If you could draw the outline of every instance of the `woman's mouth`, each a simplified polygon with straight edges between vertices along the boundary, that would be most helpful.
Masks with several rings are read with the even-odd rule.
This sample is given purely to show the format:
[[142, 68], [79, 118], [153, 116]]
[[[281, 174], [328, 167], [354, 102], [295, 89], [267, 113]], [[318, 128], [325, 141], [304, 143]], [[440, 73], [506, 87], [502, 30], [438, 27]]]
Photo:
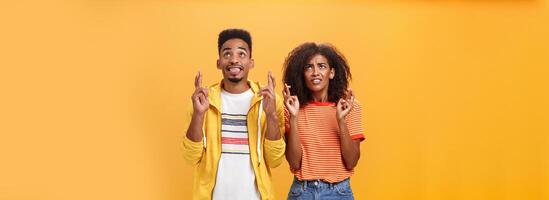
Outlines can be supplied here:
[[316, 84], [320, 84], [321, 83], [321, 79], [319, 79], [315, 78], [311, 80], [312, 83], [316, 85]]

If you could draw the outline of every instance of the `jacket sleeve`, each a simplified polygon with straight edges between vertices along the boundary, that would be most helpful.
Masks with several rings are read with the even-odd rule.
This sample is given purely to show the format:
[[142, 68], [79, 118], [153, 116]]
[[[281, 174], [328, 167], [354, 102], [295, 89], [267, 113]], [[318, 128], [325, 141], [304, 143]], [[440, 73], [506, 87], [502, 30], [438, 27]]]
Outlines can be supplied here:
[[278, 167], [284, 159], [284, 155], [286, 146], [284, 138], [284, 129], [285, 131], [284, 122], [285, 118], [284, 117], [284, 108], [283, 99], [276, 93], [276, 110], [278, 118], [278, 125], [279, 129], [278, 130], [281, 137], [279, 140], [271, 140], [265, 139], [264, 146], [265, 151], [264, 152], [265, 160], [268, 166], [272, 168]]
[[192, 117], [193, 112], [192, 101], [187, 107], [186, 113], [183, 120], [183, 126], [185, 130], [182, 137], [182, 141], [180, 143], [183, 154], [184, 159], [190, 164], [192, 165], [196, 165], [201, 161], [204, 151], [203, 141], [202, 140], [197, 142], [191, 141], [186, 135], [186, 133], [189, 127]]

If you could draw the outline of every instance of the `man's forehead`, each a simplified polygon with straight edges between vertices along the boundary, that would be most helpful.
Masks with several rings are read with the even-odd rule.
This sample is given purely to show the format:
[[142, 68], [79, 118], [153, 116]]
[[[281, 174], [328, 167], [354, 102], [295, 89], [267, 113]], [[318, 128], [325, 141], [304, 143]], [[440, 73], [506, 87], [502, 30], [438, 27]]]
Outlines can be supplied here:
[[241, 39], [235, 38], [233, 39], [228, 40], [224, 43], [223, 44], [221, 49], [224, 50], [222, 51], [227, 50], [232, 48], [237, 49], [242, 49], [248, 51], [249, 51], [249, 48], [247, 43]]

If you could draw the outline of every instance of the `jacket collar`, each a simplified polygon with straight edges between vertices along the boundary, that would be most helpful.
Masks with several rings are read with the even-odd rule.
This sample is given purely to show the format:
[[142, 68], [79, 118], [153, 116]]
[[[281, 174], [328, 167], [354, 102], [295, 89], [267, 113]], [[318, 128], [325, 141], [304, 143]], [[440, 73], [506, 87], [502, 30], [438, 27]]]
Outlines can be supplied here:
[[[210, 103], [210, 107], [211, 105], [219, 111], [221, 111], [221, 95], [223, 80], [220, 81], [220, 82], [210, 86], [209, 88], [209, 92], [208, 99]], [[256, 103], [262, 100], [263, 98], [261, 95], [257, 95], [257, 94], [262, 86], [259, 82], [254, 82], [248, 79], [247, 82], [251, 89], [254, 94], [252, 98], [251, 107]]]

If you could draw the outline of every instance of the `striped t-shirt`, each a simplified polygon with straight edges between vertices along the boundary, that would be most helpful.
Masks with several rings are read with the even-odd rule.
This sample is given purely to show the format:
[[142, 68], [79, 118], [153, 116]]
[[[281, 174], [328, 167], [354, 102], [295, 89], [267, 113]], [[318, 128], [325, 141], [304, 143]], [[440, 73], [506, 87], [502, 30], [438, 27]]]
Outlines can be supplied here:
[[[336, 105], [332, 102], [311, 102], [300, 109], [298, 117], [298, 131], [302, 147], [302, 154], [301, 169], [292, 171], [299, 180], [312, 180], [319, 179], [333, 183], [342, 181], [349, 177], [353, 174], [353, 170], [347, 170], [343, 162], [342, 158], [338, 124], [336, 114]], [[350, 135], [353, 140], [364, 140], [364, 132], [362, 124], [361, 107], [359, 103], [355, 101], [353, 108], [346, 117], [347, 126]], [[290, 134], [289, 114], [286, 109], [286, 134]]]
[[251, 162], [248, 141], [247, 114], [254, 94], [250, 89], [245, 92], [240, 94], [235, 94], [229, 93], [223, 90], [221, 94], [221, 155], [218, 166], [216, 182], [213, 193], [213, 200], [236, 199], [241, 199], [260, 200], [260, 195], [255, 184], [255, 176]]

